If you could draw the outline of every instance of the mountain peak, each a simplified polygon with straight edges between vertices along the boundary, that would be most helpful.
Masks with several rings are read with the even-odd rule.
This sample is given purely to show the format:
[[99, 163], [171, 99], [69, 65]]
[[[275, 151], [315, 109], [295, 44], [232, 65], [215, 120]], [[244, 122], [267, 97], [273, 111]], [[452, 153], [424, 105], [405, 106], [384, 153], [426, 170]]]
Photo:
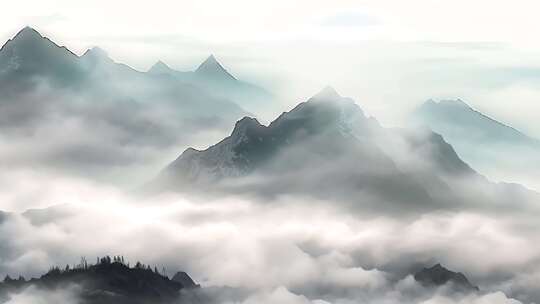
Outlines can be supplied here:
[[40, 39], [44, 37], [38, 32], [38, 31], [33, 28], [29, 26], [26, 26], [16, 34], [13, 40], [20, 39], [25, 39], [36, 38]]
[[104, 50], [99, 47], [92, 47], [85, 52], [83, 56], [91, 56], [97, 58], [108, 58], [108, 53]]
[[147, 71], [150, 73], [161, 74], [170, 72], [172, 70], [167, 64], [160, 60], [159, 60]]
[[337, 91], [337, 90], [330, 86], [325, 86], [322, 90], [312, 97], [312, 99], [323, 100], [338, 100], [342, 98], [342, 97]]
[[471, 108], [466, 102], [459, 98], [457, 99], [443, 99], [439, 101], [435, 101], [434, 99], [430, 99], [426, 101], [423, 105], [425, 107], [441, 106], [450, 107], [459, 107], [467, 109], [471, 109]]
[[254, 118], [246, 116], [236, 122], [233, 132], [233, 134], [242, 134], [246, 132], [246, 130], [254, 128], [258, 128], [262, 126], [256, 118]]
[[450, 283], [459, 290], [466, 291], [479, 291], [478, 287], [472, 285], [466, 277], [462, 273], [458, 272], [454, 272], [447, 269], [439, 263], [429, 268], [425, 268], [418, 272], [414, 276], [415, 280], [426, 286], [441, 286]]
[[38, 32], [38, 31], [28, 26], [26, 26], [17, 33], [13, 38], [9, 40], [2, 46], [1, 50], [4, 50], [8, 45], [12, 45], [10, 46], [25, 44], [29, 43], [34, 44], [46, 39]]
[[195, 71], [196, 74], [216, 79], [223, 79], [236, 80], [236, 78], [229, 73], [218, 61], [212, 53]]

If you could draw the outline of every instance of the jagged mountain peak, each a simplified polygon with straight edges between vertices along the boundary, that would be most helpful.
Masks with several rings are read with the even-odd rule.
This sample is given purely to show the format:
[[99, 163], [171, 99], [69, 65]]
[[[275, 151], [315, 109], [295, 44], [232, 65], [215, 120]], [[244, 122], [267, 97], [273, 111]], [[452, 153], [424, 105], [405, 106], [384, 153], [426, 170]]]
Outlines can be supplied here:
[[[353, 121], [366, 120], [367, 118], [360, 106], [351, 98], [341, 96], [333, 87], [327, 86], [308, 100], [308, 101], [300, 104], [289, 112], [284, 113], [275, 121], [278, 122], [286, 118], [291, 119], [295, 119], [312, 117], [316, 119], [318, 123], [323, 125], [329, 123], [349, 124]], [[322, 118], [324, 121], [320, 121]]]
[[229, 73], [218, 61], [214, 55], [210, 55], [194, 72], [199, 75], [216, 79], [223, 79], [236, 80], [236, 78]]
[[425, 286], [442, 286], [448, 284], [452, 284], [454, 288], [455, 288], [461, 291], [471, 292], [472, 291], [479, 291], [478, 287], [471, 284], [464, 274], [457, 272], [451, 271], [446, 268], [439, 263], [429, 268], [424, 268], [418, 272], [414, 276], [415, 280], [419, 282]]
[[246, 116], [247, 117], [244, 117], [238, 121], [237, 121], [233, 130], [232, 134], [242, 133], [246, 133], [244, 132], [249, 129], [254, 128], [265, 127], [255, 118], [254, 118]]

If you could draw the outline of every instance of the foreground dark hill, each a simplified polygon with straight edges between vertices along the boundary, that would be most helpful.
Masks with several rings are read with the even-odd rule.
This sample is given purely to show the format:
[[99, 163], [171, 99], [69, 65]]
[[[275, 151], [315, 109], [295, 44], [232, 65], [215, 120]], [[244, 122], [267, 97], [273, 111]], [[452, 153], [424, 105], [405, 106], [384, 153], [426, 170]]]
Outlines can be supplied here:
[[284, 113], [268, 126], [263, 126], [255, 119], [246, 117], [237, 122], [231, 135], [215, 145], [203, 151], [188, 149], [162, 172], [148, 187], [155, 191], [173, 190], [212, 193], [233, 193], [275, 198], [294, 194], [320, 199], [352, 203], [356, 206], [408, 213], [420, 209], [458, 208], [464, 206], [500, 203], [504, 201], [525, 202], [536, 195], [518, 187], [491, 184], [462, 161], [451, 146], [439, 135], [427, 130], [407, 130], [383, 128], [375, 119], [366, 117], [360, 108], [351, 99], [342, 97], [331, 88], [327, 88], [306, 102], [300, 104], [289, 112]]
[[173, 69], [161, 61], [159, 61], [151, 67], [148, 73], [155, 75], [160, 75], [171, 76], [183, 82], [192, 84], [213, 93], [235, 101], [243, 108], [251, 112], [256, 113], [271, 106], [270, 102], [272, 98], [271, 94], [262, 88], [247, 82], [238, 79], [234, 76], [226, 69], [222, 65], [212, 54], [202, 63], [198, 67], [195, 71], [182, 72]]
[[530, 166], [540, 162], [540, 140], [531, 137], [508, 125], [491, 118], [476, 110], [463, 101], [459, 100], [428, 101], [418, 108], [413, 114], [413, 118], [417, 124], [425, 125], [444, 136], [456, 149], [461, 156], [479, 170], [498, 179], [508, 179], [529, 184], [537, 189], [540, 185], [540, 176], [536, 168]]
[[[188, 275], [182, 272], [178, 273], [172, 280], [161, 274], [157, 270], [138, 263], [133, 268], [123, 262], [123, 258], [116, 257], [111, 261], [111, 257], [104, 257], [95, 265], [88, 265], [85, 261], [73, 268], [66, 267], [65, 269], [54, 268], [39, 278], [27, 281], [23, 278], [15, 279], [7, 278], [0, 285], [0, 303], [8, 300], [11, 294], [16, 294], [22, 292], [30, 286], [47, 291], [61, 290], [76, 286], [78, 303], [92, 304], [155, 303], [186, 303], [183, 299], [182, 293], [198, 287]], [[194, 298], [189, 296], [189, 303], [193, 303]]]

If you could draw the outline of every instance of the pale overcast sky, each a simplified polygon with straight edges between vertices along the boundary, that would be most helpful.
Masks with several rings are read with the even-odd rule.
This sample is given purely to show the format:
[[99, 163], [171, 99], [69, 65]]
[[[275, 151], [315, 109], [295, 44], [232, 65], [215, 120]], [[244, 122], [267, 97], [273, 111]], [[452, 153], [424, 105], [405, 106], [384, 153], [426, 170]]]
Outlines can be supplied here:
[[540, 131], [537, 115], [540, 111], [540, 89], [537, 84], [540, 77], [540, 42], [538, 38], [540, 2], [533, 0], [500, 1], [496, 0], [408, 0], [341, 0], [337, 1], [301, 0], [248, 1], [244, 0], [220, 1], [201, 0], [193, 1], [164, 0], [144, 1], [84, 1], [62, 0], [50, 1], [21, 0], [5, 3], [0, 14], [0, 38], [7, 40], [23, 26], [29, 25], [79, 54], [89, 47], [99, 45], [108, 51], [112, 58], [144, 71], [159, 58], [179, 69], [192, 69], [209, 54], [214, 53], [235, 74], [273, 88], [286, 86], [294, 100], [286, 100], [287, 105], [306, 98], [321, 86], [331, 83], [343, 94], [355, 98], [366, 110], [389, 124], [416, 105], [430, 98], [462, 98], [482, 111], [539, 137]]

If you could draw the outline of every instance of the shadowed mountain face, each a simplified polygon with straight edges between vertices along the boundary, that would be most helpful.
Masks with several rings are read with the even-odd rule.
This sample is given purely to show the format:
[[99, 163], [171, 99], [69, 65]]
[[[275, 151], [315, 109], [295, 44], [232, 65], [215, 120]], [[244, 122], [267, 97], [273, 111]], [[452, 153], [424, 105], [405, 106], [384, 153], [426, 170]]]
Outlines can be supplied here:
[[[30, 287], [47, 291], [66, 290], [71, 287], [75, 292], [76, 303], [92, 304], [153, 303], [185, 303], [181, 291], [187, 291], [192, 288], [198, 287], [186, 273], [182, 272], [182, 280], [171, 279], [139, 263], [132, 268], [120, 261], [111, 262], [105, 258], [98, 264], [89, 266], [85, 263], [74, 268], [62, 270], [55, 268], [39, 278], [27, 281], [23, 278], [15, 280], [8, 278], [0, 285], [0, 302], [4, 303], [11, 295], [19, 293]], [[194, 299], [190, 298], [189, 303], [193, 303]]]
[[271, 94], [262, 88], [244, 81], [239, 80], [223, 67], [212, 54], [194, 71], [184, 72], [174, 70], [161, 61], [159, 61], [147, 72], [154, 75], [167, 75], [202, 88], [218, 96], [230, 99], [235, 101], [242, 107], [253, 113], [258, 113], [265, 109], [272, 108], [270, 102], [272, 98]]
[[472, 292], [479, 291], [478, 287], [472, 285], [466, 277], [461, 273], [451, 271], [445, 268], [439, 264], [438, 264], [430, 268], [425, 268], [418, 272], [414, 276], [415, 280], [427, 287], [437, 287], [446, 285], [450, 285], [453, 290], [461, 292]]
[[456, 149], [461, 156], [479, 170], [491, 177], [522, 182], [537, 189], [540, 185], [540, 176], [536, 170], [531, 170], [530, 164], [540, 162], [540, 141], [530, 137], [511, 127], [495, 120], [475, 110], [464, 102], [459, 100], [445, 100], [438, 102], [431, 100], [425, 103], [415, 111], [413, 117], [416, 123], [425, 125], [444, 136]]
[[362, 205], [368, 208], [406, 212], [422, 209], [458, 208], [464, 205], [474, 205], [493, 200], [489, 192], [495, 190], [506, 193], [495, 199], [507, 200], [505, 196], [522, 195], [527, 198], [527, 191], [507, 191], [505, 185], [497, 186], [488, 182], [460, 159], [453, 149], [441, 136], [426, 130], [399, 130], [382, 128], [374, 119], [366, 117], [360, 108], [351, 99], [342, 97], [331, 88], [327, 88], [306, 102], [300, 104], [289, 112], [284, 113], [268, 126], [263, 126], [255, 119], [246, 117], [237, 122], [231, 135], [215, 145], [203, 151], [188, 149], [176, 160], [166, 168], [150, 186], [154, 190], [173, 190], [202, 189], [206, 192], [250, 194], [270, 198], [294, 194]]

